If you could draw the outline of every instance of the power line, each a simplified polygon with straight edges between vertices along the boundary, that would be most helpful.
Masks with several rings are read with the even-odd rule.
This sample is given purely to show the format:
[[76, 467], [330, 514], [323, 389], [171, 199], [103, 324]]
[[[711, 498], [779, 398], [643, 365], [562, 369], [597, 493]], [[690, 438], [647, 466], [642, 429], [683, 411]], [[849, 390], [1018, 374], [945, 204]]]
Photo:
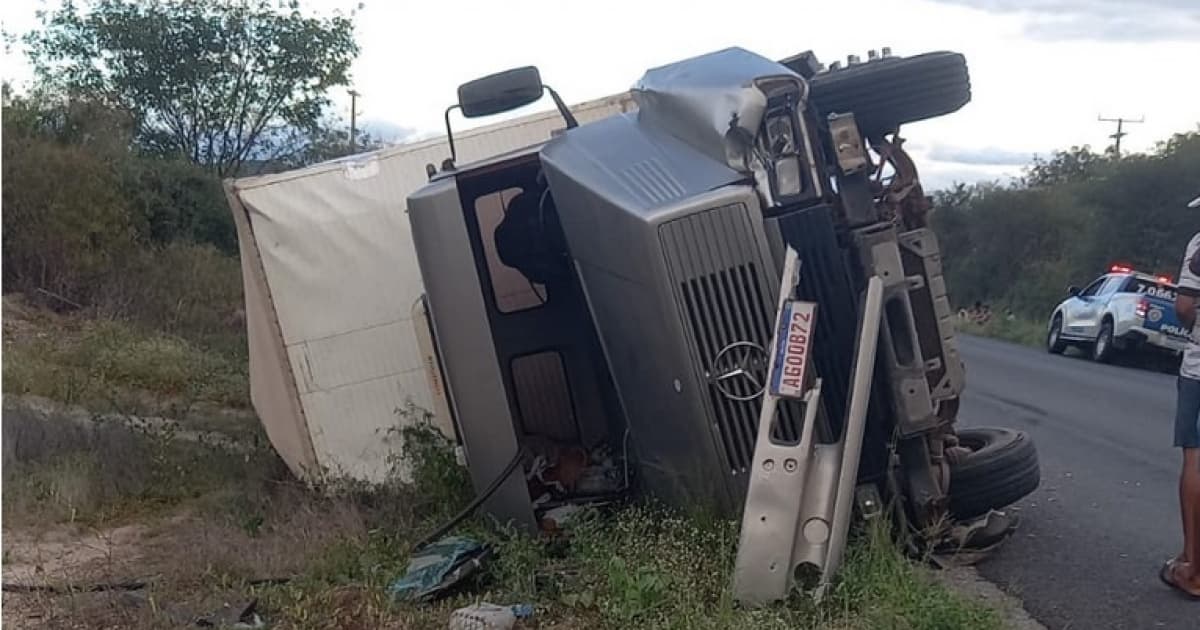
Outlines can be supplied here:
[[1105, 122], [1115, 122], [1117, 125], [1115, 133], [1108, 136], [1114, 140], [1113, 150], [1116, 157], [1120, 158], [1120, 151], [1121, 139], [1128, 133], [1123, 131], [1123, 127], [1125, 123], [1135, 124], [1144, 122], [1144, 115], [1136, 120], [1122, 117], [1114, 118], [1105, 118], [1098, 115], [1098, 121]]

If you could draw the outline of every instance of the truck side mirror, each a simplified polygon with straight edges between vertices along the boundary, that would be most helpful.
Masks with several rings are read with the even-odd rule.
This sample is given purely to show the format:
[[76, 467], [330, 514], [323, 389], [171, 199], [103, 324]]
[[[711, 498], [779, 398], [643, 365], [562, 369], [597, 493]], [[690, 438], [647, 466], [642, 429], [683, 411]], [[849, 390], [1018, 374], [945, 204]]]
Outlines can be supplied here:
[[1077, 297], [1081, 294], [1081, 289], [1076, 286], [1072, 285], [1067, 288], [1067, 293], [1072, 297]]
[[450, 121], [450, 112], [457, 108], [465, 118], [474, 118], [503, 113], [533, 103], [549, 92], [568, 129], [576, 127], [578, 123], [569, 109], [555, 91], [542, 83], [538, 69], [534, 66], [525, 66], [486, 76], [460, 85], [458, 89], [458, 103], [445, 110], [447, 138], [451, 156], [448, 161], [449, 169], [443, 166], [443, 170], [453, 170], [457, 157]]
[[538, 69], [532, 65], [509, 70], [484, 77], [462, 84], [458, 89], [458, 105], [464, 117], [471, 118], [493, 115], [512, 110], [537, 101], [543, 96], [544, 90]]

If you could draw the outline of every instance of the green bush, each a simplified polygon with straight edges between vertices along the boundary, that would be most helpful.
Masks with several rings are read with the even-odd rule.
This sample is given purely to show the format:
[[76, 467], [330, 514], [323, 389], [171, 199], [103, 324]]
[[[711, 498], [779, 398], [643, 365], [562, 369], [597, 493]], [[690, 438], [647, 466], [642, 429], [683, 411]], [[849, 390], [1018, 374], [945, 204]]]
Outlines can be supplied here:
[[131, 321], [167, 334], [183, 337], [202, 345], [240, 356], [246, 355], [241, 274], [239, 261], [223, 254], [212, 246], [187, 243], [173, 243], [163, 246], [143, 249], [127, 260], [127, 264], [100, 280], [97, 285], [93, 306], [100, 316]]
[[994, 315], [991, 320], [985, 323], [964, 322], [959, 324], [959, 331], [968, 334], [1000, 339], [1031, 347], [1044, 347], [1048, 330], [1046, 321], [1036, 321], [1018, 317], [1010, 319]]
[[54, 292], [80, 304], [88, 300], [96, 283], [107, 277], [136, 251], [139, 227], [120, 191], [118, 177], [112, 163], [80, 146], [61, 145], [51, 141], [10, 132], [6, 125], [3, 140], [3, 275], [5, 292], [20, 290], [33, 294], [38, 289]]
[[144, 230], [144, 235], [150, 243], [161, 244], [184, 242], [211, 245], [227, 256], [237, 255], [237, 241], [233, 220], [219, 179], [199, 166], [180, 159], [165, 159], [146, 156], [132, 156], [124, 162], [122, 170], [122, 192]]
[[931, 226], [938, 234], [948, 289], [955, 304], [989, 303], [995, 313], [1010, 309], [1021, 318], [1043, 321], [1071, 284], [1082, 286], [1104, 272], [1112, 262], [1122, 261], [1148, 272], [1177, 276], [1184, 247], [1197, 228], [1195, 214], [1183, 206], [1198, 194], [1195, 174], [1200, 167], [1200, 131], [1176, 135], [1147, 154], [1130, 155], [1118, 159], [1092, 153], [1085, 147], [1055, 154], [1050, 160], [1034, 162], [1027, 178], [1008, 187], [991, 184], [958, 187], [936, 194]]
[[57, 309], [84, 309], [104, 316], [128, 319], [195, 340], [210, 340], [240, 329], [241, 285], [232, 218], [217, 177], [185, 161], [144, 156], [132, 150], [128, 118], [107, 107], [89, 101], [39, 102], [6, 97], [3, 116], [3, 281], [5, 293], [21, 292]]

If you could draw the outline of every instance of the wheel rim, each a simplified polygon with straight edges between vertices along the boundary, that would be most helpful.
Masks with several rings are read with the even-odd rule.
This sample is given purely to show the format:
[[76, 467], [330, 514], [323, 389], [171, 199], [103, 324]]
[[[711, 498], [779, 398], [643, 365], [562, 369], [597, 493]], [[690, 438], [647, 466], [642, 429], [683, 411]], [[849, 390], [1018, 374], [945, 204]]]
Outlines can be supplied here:
[[1103, 356], [1107, 351], [1109, 343], [1109, 337], [1111, 333], [1110, 329], [1107, 326], [1101, 329], [1101, 333], [1096, 343], [1096, 356]]
[[1058, 346], [1062, 324], [1061, 319], [1055, 319], [1052, 324], [1048, 344], [1052, 348]]
[[972, 436], [967, 438], [959, 438], [959, 446], [968, 449], [973, 454], [974, 454], [986, 446], [986, 441]]

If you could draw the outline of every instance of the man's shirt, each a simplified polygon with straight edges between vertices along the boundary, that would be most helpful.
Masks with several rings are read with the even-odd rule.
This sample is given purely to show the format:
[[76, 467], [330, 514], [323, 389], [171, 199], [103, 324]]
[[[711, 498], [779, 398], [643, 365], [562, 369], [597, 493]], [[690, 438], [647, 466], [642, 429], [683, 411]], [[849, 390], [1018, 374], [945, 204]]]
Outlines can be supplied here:
[[[1200, 233], [1196, 233], [1188, 244], [1179, 277], [1178, 288], [1178, 294], [1200, 298]], [[1191, 333], [1191, 341], [1185, 350], [1180, 370], [1181, 376], [1193, 379], [1200, 380], [1200, 318], [1194, 323]]]

